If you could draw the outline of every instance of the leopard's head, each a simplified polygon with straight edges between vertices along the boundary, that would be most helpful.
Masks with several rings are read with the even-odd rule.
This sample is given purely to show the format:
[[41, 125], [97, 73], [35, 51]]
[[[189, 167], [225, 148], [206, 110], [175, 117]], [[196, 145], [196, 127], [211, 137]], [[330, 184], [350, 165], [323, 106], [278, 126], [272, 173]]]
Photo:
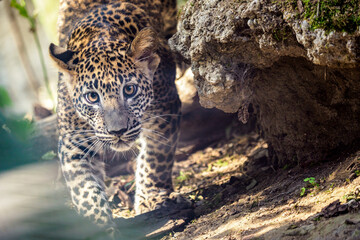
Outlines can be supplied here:
[[154, 74], [161, 59], [156, 53], [157, 47], [156, 33], [150, 28], [143, 28], [131, 42], [104, 36], [99, 36], [85, 44], [80, 44], [74, 40], [70, 39], [67, 49], [51, 44], [49, 49], [51, 57], [55, 62], [62, 73], [68, 94], [78, 115], [87, 121], [94, 131], [98, 140], [108, 144], [114, 151], [123, 151], [129, 149], [140, 134], [142, 125], [141, 120], [146, 109], [150, 105], [153, 98], [153, 92], [152, 83]]

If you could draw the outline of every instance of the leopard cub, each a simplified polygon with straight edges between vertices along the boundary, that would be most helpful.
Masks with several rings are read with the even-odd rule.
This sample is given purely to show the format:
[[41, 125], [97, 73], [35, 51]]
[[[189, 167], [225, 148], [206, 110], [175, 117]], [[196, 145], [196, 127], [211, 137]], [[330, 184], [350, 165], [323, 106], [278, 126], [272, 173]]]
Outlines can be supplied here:
[[114, 226], [111, 209], [104, 188], [104, 163], [100, 161], [103, 150], [117, 152], [130, 150], [138, 138], [141, 143], [141, 150], [137, 158], [136, 177], [135, 210], [137, 214], [155, 209], [165, 201], [172, 189], [171, 177], [174, 153], [177, 145], [180, 117], [180, 102], [174, 82], [175, 78], [175, 64], [166, 39], [173, 34], [176, 27], [176, 0], [135, 0], [131, 2], [116, 0], [60, 0], [60, 13], [59, 22], [60, 46], [51, 44], [49, 48], [50, 55], [60, 71], [58, 86], [58, 104], [57, 109], [59, 137], [58, 152], [64, 177], [73, 202], [78, 212], [102, 226]]

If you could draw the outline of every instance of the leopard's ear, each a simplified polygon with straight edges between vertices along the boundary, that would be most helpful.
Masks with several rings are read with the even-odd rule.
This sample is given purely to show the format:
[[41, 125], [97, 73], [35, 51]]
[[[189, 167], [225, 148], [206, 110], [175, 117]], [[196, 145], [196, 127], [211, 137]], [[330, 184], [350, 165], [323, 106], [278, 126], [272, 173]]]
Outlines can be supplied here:
[[51, 43], [49, 47], [49, 54], [52, 59], [60, 70], [68, 72], [70, 72], [74, 70], [74, 63], [71, 61], [75, 53], [74, 51], [68, 50], [64, 48], [54, 45], [56, 44]]
[[158, 46], [158, 40], [155, 32], [152, 28], [148, 27], [143, 29], [138, 33], [133, 41], [132, 41], [129, 54], [134, 59], [136, 67], [138, 67], [142, 72], [144, 74], [150, 79], [152, 79], [155, 72], [160, 62], [160, 57], [156, 53]]

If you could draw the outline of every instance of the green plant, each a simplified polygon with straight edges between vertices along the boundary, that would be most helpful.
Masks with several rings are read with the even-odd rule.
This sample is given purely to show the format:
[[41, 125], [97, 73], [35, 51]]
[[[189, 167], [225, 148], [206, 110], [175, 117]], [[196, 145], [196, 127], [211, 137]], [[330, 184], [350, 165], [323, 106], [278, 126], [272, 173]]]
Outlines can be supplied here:
[[312, 30], [321, 28], [325, 30], [327, 34], [332, 31], [346, 32], [353, 33], [360, 25], [360, 6], [358, 0], [304, 0], [300, 1], [296, 0], [288, 0], [284, 1], [275, 1], [274, 3], [279, 5], [283, 12], [288, 11], [293, 11], [297, 12], [295, 18], [306, 19], [309, 23]]
[[292, 34], [291, 32], [291, 28], [287, 26], [285, 28], [281, 29], [274, 29], [272, 33], [273, 38], [278, 42], [283, 42], [287, 40], [291, 35]]
[[181, 183], [189, 179], [190, 178], [190, 174], [188, 174], [182, 171], [181, 170], [179, 174], [181, 174], [175, 179], [180, 183]]
[[304, 187], [302, 187], [300, 191], [300, 196], [303, 197], [304, 196], [306, 192], [306, 188]]
[[19, 14], [26, 19], [27, 19], [30, 25], [30, 30], [33, 35], [41, 63], [44, 80], [45, 86], [48, 94], [51, 100], [54, 102], [54, 97], [51, 90], [50, 85], [49, 79], [45, 63], [45, 61], [41, 46], [39, 37], [37, 29], [36, 19], [37, 15], [35, 14], [30, 14], [26, 8], [26, 4], [24, 0], [11, 0], [11, 7], [12, 7], [18, 10]]
[[314, 189], [318, 189], [319, 187], [319, 185], [314, 177], [309, 177], [304, 179], [304, 182], [307, 182], [309, 186], [305, 187], [302, 187], [300, 190], [300, 195], [301, 197], [306, 195], [307, 190], [310, 190], [316, 188]]
[[355, 200], [359, 201], [360, 199], [360, 198], [359, 194], [353, 191], [352, 191], [349, 193], [344, 195], [344, 196], [341, 198], [347, 202], [349, 202], [349, 201], [354, 199]]
[[10, 106], [12, 102], [8, 93], [5, 88], [1, 87], [0, 88], [0, 108], [2, 108]]
[[230, 163], [229, 162], [227, 158], [223, 158], [218, 160], [214, 163], [215, 166], [220, 167], [226, 166]]
[[309, 177], [307, 178], [306, 179], [305, 177], [304, 182], [307, 182], [313, 186], [311, 187], [319, 187], [319, 184], [317, 183], [315, 178], [313, 177]]
[[190, 221], [191, 224], [195, 224], [197, 221], [197, 219], [194, 219]]
[[333, 30], [338, 31], [354, 32], [360, 24], [360, 10], [358, 1], [352, 0], [328, 0], [318, 1], [314, 5], [314, 1], [308, 0], [303, 0], [304, 8], [304, 17], [309, 19], [312, 29], [322, 28], [328, 32]]
[[334, 187], [334, 183], [332, 183], [329, 188], [330, 189], [326, 190], [327, 193], [331, 193], [333, 191]]
[[203, 191], [202, 190], [202, 189], [198, 190], [197, 190], [193, 192], [190, 195], [189, 193], [189, 198], [194, 201], [197, 202], [205, 199], [204, 198], [202, 195], [201, 195]]
[[52, 160], [58, 155], [52, 150], [44, 154], [41, 158], [43, 160]]

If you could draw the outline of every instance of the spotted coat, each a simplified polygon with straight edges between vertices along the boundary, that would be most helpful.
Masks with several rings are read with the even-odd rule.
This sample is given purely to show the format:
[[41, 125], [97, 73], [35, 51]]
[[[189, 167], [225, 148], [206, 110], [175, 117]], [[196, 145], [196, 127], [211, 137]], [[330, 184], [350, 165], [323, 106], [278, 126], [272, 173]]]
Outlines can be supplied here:
[[174, 82], [175, 76], [175, 65], [167, 43], [167, 38], [173, 34], [176, 26], [176, 0], [135, 0], [130, 2], [115, 0], [60, 0], [59, 32], [60, 38], [60, 46], [50, 45], [49, 52], [60, 72], [58, 87], [58, 102], [59, 156], [63, 174], [70, 192], [72, 200], [78, 212], [102, 226], [115, 226], [104, 186], [104, 164], [99, 159], [104, 150], [116, 152], [126, 151], [133, 147], [136, 140], [140, 139], [141, 150], [137, 158], [136, 177], [135, 211], [139, 214], [156, 208], [164, 201], [172, 190], [171, 176], [173, 163], [173, 158], [177, 142], [180, 117], [180, 103]]

